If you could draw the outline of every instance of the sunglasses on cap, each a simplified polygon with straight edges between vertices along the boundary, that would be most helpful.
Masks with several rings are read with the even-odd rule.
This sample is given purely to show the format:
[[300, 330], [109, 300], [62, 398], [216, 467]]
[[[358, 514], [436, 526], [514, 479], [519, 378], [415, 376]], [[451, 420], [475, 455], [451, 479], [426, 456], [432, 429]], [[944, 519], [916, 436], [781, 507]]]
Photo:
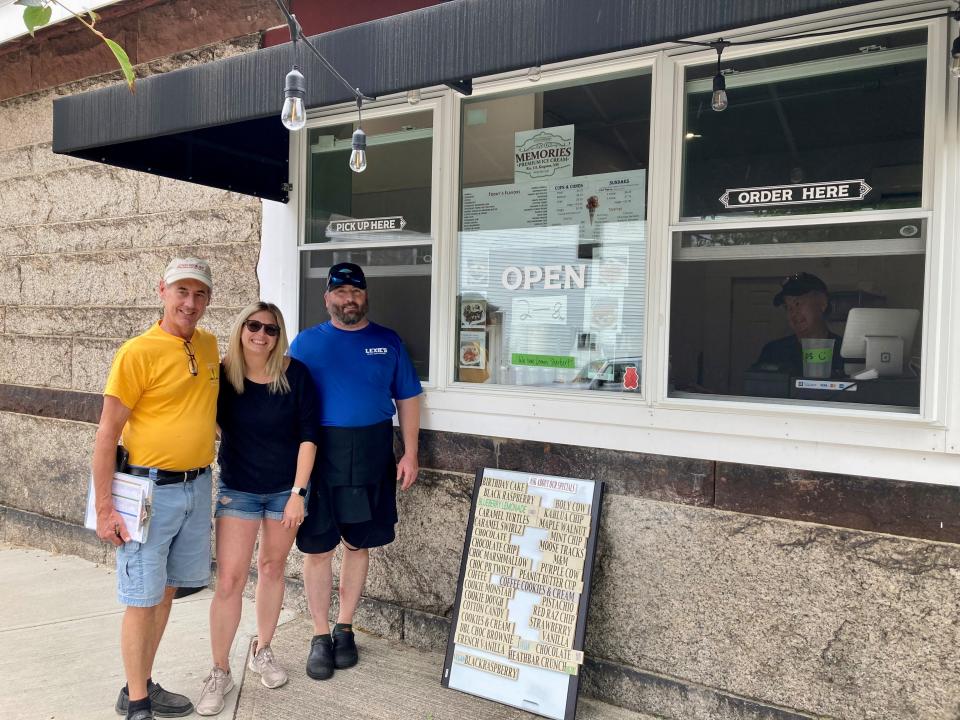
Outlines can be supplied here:
[[366, 280], [362, 269], [358, 266], [352, 263], [340, 263], [330, 268], [327, 280], [327, 289], [329, 290], [346, 285], [365, 290], [367, 286]]
[[279, 335], [280, 329], [278, 325], [274, 324], [268, 324], [255, 320], [245, 320], [244, 325], [250, 333], [254, 334], [260, 332], [261, 328], [268, 336], [275, 337]]

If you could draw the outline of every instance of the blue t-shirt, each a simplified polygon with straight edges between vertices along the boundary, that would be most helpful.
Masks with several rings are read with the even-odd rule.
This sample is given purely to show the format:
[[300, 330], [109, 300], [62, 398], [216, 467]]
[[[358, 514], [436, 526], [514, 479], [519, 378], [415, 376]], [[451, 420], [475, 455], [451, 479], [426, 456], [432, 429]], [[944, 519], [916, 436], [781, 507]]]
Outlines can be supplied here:
[[291, 344], [289, 354], [306, 365], [317, 388], [319, 404], [319, 424], [323, 426], [352, 427], [368, 426], [391, 419], [395, 413], [394, 401], [412, 398], [423, 392], [420, 381], [400, 337], [393, 331], [374, 322], [359, 330], [349, 331], [337, 329], [329, 321], [300, 332]]

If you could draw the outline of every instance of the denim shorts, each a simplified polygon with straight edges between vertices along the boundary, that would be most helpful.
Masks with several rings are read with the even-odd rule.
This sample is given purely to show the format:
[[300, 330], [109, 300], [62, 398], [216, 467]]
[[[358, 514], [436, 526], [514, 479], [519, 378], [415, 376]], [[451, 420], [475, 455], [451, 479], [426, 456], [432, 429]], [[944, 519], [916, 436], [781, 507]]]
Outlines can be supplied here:
[[226, 516], [250, 520], [269, 519], [279, 521], [283, 520], [283, 513], [291, 494], [290, 490], [263, 494], [253, 493], [232, 489], [220, 482], [218, 486], [218, 492], [214, 516], [217, 518]]
[[130, 541], [117, 548], [116, 559], [118, 598], [121, 604], [139, 607], [151, 607], [159, 604], [163, 598], [166, 587], [204, 587], [209, 583], [211, 571], [211, 505], [212, 489], [211, 472], [208, 470], [191, 481], [154, 486], [150, 525], [145, 543]]

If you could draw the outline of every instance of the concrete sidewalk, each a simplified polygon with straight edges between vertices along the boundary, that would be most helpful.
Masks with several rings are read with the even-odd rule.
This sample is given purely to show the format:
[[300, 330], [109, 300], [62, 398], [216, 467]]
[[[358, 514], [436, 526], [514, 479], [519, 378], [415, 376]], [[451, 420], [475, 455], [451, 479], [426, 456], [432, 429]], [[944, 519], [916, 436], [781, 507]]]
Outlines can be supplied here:
[[[0, 641], [5, 649], [0, 659], [0, 715], [5, 720], [92, 720], [117, 718], [112, 706], [124, 681], [118, 639], [123, 608], [116, 603], [114, 569], [71, 556], [54, 555], [40, 550], [0, 545], [0, 596], [4, 612], [0, 618]], [[285, 611], [273, 645], [278, 660], [290, 670], [290, 683], [272, 691], [260, 685], [258, 676], [245, 670], [245, 656], [256, 624], [253, 603], [245, 599], [243, 617], [231, 657], [231, 667], [240, 688], [229, 695], [220, 720], [293, 720], [337, 717], [341, 720], [536, 720], [536, 716], [441, 687], [439, 680], [444, 657], [358, 632], [361, 664], [324, 682], [312, 681], [303, 672], [312, 631], [310, 622]], [[211, 591], [207, 590], [175, 602], [155, 667], [155, 678], [166, 687], [196, 699], [210, 665], [208, 614]], [[581, 698], [577, 720], [654, 720], [646, 716]]]
[[[114, 566], [104, 567], [73, 556], [55, 555], [31, 548], [0, 546], [0, 644], [5, 650], [0, 656], [0, 716], [5, 720], [118, 720], [113, 706], [125, 681], [118, 643], [123, 609], [116, 601]], [[208, 613], [212, 591], [206, 590], [175, 602], [159, 652], [153, 677], [165, 687], [196, 699], [211, 664], [208, 627]], [[239, 676], [256, 623], [252, 603], [245, 599], [243, 617], [231, 657], [231, 668]], [[231, 694], [222, 718], [232, 717], [237, 694]]]
[[[361, 660], [357, 667], [335, 672], [333, 679], [320, 682], [312, 680], [299, 669], [305, 666], [309, 643], [312, 636], [312, 624], [304, 617], [282, 625], [271, 644], [279, 661], [291, 670], [289, 684], [277, 690], [269, 690], [260, 684], [256, 675], [247, 672], [234, 720], [265, 720], [270, 717], [288, 720], [315, 720], [319, 718], [336, 718], [340, 720], [538, 720], [538, 716], [456, 691], [443, 688], [440, 683], [444, 658], [442, 654], [414, 649], [404, 644], [357, 632], [357, 642]], [[650, 717], [581, 697], [578, 704], [577, 720], [655, 720]]]

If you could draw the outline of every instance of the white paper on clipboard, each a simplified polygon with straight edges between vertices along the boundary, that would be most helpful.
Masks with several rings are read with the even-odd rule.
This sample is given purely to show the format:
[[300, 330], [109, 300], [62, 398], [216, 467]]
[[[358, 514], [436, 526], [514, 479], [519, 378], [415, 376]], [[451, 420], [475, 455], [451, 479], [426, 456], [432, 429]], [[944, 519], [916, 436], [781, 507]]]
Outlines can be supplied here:
[[[148, 534], [153, 496], [153, 481], [149, 478], [142, 477], [116, 472], [113, 477], [112, 496], [114, 507], [121, 516], [132, 541], [145, 542]], [[85, 525], [86, 528], [96, 530], [96, 516], [94, 483], [91, 475], [88, 491]]]

